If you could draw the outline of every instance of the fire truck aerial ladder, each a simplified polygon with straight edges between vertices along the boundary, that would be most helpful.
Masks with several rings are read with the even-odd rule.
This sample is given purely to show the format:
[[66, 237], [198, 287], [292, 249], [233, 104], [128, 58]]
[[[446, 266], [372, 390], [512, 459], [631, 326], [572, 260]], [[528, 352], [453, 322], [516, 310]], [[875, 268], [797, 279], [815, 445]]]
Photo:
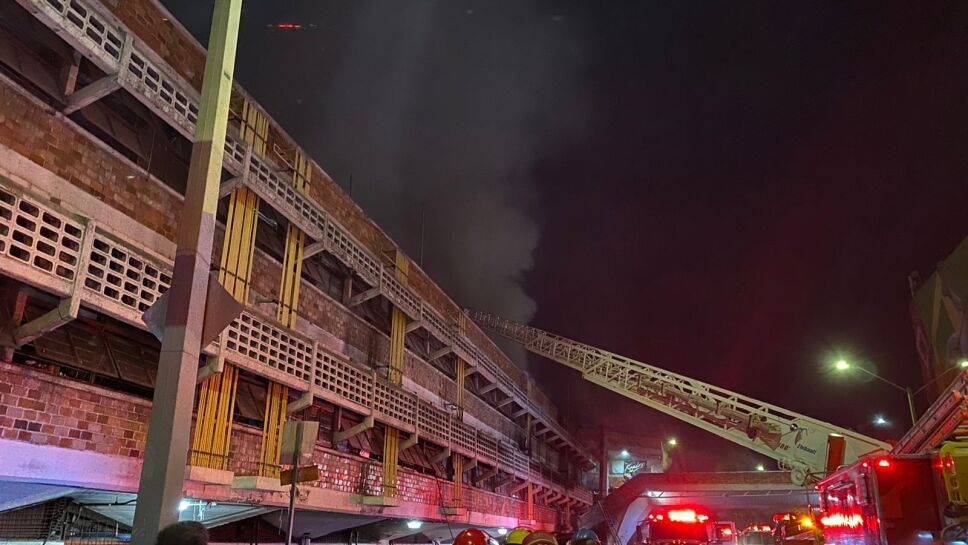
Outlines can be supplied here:
[[520, 343], [529, 351], [580, 371], [584, 379], [776, 460], [781, 468], [790, 470], [793, 481], [799, 485], [812, 483], [840, 466], [867, 454], [891, 451], [890, 444], [733, 392], [575, 341], [478, 311], [470, 311], [469, 315], [483, 330]]

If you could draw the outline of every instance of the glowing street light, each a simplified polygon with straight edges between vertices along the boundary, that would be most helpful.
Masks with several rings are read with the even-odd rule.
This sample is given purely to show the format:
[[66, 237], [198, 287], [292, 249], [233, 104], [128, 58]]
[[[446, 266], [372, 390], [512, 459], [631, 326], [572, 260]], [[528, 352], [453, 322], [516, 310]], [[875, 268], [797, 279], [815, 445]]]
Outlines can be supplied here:
[[[917, 424], [917, 416], [914, 399], [915, 392], [909, 387], [905, 387], [884, 378], [879, 375], [860, 366], [853, 366], [844, 359], [839, 359], [835, 364], [835, 368], [839, 371], [845, 371], [849, 369], [856, 369], [901, 391], [906, 393], [912, 425]], [[921, 387], [918, 392], [924, 389], [926, 385]]]
[[423, 521], [415, 520], [408, 520], [406, 523], [407, 528], [415, 530], [421, 528], [423, 523], [421, 522]]
[[889, 425], [889, 423], [884, 416], [880, 415], [876, 415], [874, 419], [873, 424], [876, 426], [885, 426]]
[[677, 446], [677, 439], [673, 437], [667, 440], [667, 444], [670, 446], [674, 447]]
[[629, 454], [628, 450], [623, 449], [620, 453], [620, 455], [622, 458], [626, 458], [630, 455]]
[[[915, 406], [914, 397], [930, 385], [942, 379], [945, 375], [953, 370], [958, 369], [964, 370], [968, 369], [968, 358], [961, 358], [958, 362], [956, 366], [950, 368], [917, 389], [913, 390], [909, 387], [905, 387], [886, 379], [867, 369], [861, 366], [853, 365], [841, 358], [834, 363], [834, 366], [837, 371], [846, 371], [849, 369], [856, 369], [901, 391], [906, 393], [912, 425], [917, 423], [917, 415]], [[885, 419], [879, 418], [874, 421], [874, 425], [886, 425], [889, 423]]]
[[765, 471], [765, 466], [761, 463], [762, 464], [757, 464], [755, 467], [756, 471]]

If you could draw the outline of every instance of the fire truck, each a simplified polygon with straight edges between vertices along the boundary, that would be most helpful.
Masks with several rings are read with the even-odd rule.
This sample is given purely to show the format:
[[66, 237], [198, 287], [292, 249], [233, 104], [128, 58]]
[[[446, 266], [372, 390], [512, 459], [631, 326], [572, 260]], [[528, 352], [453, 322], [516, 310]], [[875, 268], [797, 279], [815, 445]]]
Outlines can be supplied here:
[[709, 511], [702, 507], [689, 505], [680, 505], [656, 508], [637, 526], [635, 542], [645, 545], [669, 545], [676, 544], [705, 545], [716, 544], [731, 545], [736, 543], [737, 535], [734, 523], [729, 521], [715, 521]]

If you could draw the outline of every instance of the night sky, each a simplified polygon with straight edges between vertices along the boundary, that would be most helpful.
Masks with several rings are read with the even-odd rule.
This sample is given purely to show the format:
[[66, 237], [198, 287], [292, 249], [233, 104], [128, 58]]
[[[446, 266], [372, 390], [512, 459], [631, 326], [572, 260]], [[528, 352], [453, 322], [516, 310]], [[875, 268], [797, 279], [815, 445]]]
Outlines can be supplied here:
[[[249, 0], [244, 9], [236, 76], [247, 89], [462, 306], [481, 308], [828, 421], [866, 431], [874, 413], [886, 414], [898, 436], [907, 420], [904, 394], [874, 381], [834, 376], [826, 369], [838, 351], [869, 362], [869, 368], [902, 385], [921, 385], [908, 310], [908, 273], [928, 273], [966, 234], [968, 156], [968, 4], [931, 2], [545, 2]], [[511, 351], [547, 388], [569, 421], [679, 438], [686, 469], [752, 469], [756, 455], [597, 388], [553, 363]], [[212, 3], [164, 0], [176, 17], [205, 44]], [[292, 22], [313, 28], [299, 32], [272, 30], [268, 25]]]

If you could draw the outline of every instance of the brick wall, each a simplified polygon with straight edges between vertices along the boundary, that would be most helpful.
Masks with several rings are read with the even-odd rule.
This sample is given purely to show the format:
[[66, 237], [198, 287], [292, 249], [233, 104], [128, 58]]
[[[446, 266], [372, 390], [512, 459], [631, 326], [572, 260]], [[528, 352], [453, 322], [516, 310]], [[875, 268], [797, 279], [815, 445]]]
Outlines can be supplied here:
[[[201, 90], [201, 80], [204, 69], [204, 52], [190, 35], [180, 26], [170, 21], [170, 14], [155, 0], [107, 0], [106, 6], [146, 44], [197, 90]], [[366, 215], [363, 211], [321, 167], [314, 162], [312, 175], [307, 194], [313, 200], [320, 204], [361, 243], [377, 256], [398, 247], [390, 237]], [[461, 310], [411, 259], [409, 285], [448, 321], [455, 322]], [[488, 341], [483, 339], [480, 332], [472, 326], [475, 343], [484, 349], [491, 359], [521, 386], [526, 386], [526, 375]], [[294, 149], [297, 143], [272, 120], [266, 147], [273, 150], [276, 144], [282, 150]], [[551, 414], [555, 411], [547, 398], [539, 393], [537, 402]], [[245, 93], [237, 86], [233, 97], [237, 100]]]
[[138, 457], [142, 455], [147, 431], [147, 422], [150, 405], [146, 400], [57, 377], [38, 370], [29, 370], [22, 367], [0, 363], [0, 437], [43, 445], [49, 445], [120, 456]]
[[[0, 438], [119, 456], [142, 457], [151, 403], [147, 400], [53, 375], [41, 369], [31, 369], [18, 365], [0, 363]], [[355, 494], [379, 495], [381, 491], [382, 468], [380, 462], [344, 454], [317, 445], [313, 461], [321, 466], [321, 479], [313, 486]], [[401, 467], [399, 475], [398, 493], [403, 500], [439, 506], [442, 493], [445, 500], [452, 498], [451, 483]], [[231, 448], [231, 469], [240, 473], [253, 474], [249, 470], [258, 461], [261, 447], [261, 429], [235, 424], [233, 428]], [[514, 516], [524, 503], [502, 495], [485, 492], [465, 485], [465, 506], [485, 512]], [[548, 516], [554, 516], [554, 510], [546, 509]]]
[[[46, 106], [25, 96], [5, 82], [0, 81], [0, 142], [170, 240], [175, 239], [182, 199], [105, 145], [99, 143], [85, 131]], [[199, 77], [205, 60], [199, 50], [152, 0], [131, 0], [123, 2], [108, 2], [108, 6], [151, 47], [189, 79]], [[385, 337], [354, 317], [340, 305], [325, 297], [302, 297], [301, 314], [372, 360], [387, 361], [388, 347]], [[334, 182], [316, 165], [310, 195], [377, 255], [395, 245]], [[414, 290], [430, 303], [448, 320], [455, 321], [460, 310], [438, 286], [413, 264], [410, 284]], [[270, 297], [277, 293], [280, 274], [279, 264], [259, 254], [254, 267], [253, 290]], [[522, 387], [526, 386], [526, 375], [505, 357], [477, 328], [472, 326], [469, 331], [472, 340]], [[479, 403], [480, 419], [496, 429], [508, 429], [509, 423], [494, 410]], [[454, 399], [444, 376], [420, 375], [434, 382], [445, 399]], [[544, 395], [537, 391], [532, 397], [552, 417], [556, 411]], [[275, 126], [272, 133], [277, 140], [289, 138]], [[220, 255], [219, 236], [212, 256], [217, 261]], [[271, 315], [274, 308], [266, 304], [262, 309]], [[291, 148], [287, 140], [282, 148]]]
[[0, 78], [0, 142], [120, 211], [134, 218], [146, 226], [171, 240], [175, 237], [175, 221], [182, 208], [182, 201], [156, 182], [145, 180], [146, 173], [107, 148], [100, 145], [88, 133], [65, 118], [56, 116], [54, 111], [36, 101], [25, 96]]

